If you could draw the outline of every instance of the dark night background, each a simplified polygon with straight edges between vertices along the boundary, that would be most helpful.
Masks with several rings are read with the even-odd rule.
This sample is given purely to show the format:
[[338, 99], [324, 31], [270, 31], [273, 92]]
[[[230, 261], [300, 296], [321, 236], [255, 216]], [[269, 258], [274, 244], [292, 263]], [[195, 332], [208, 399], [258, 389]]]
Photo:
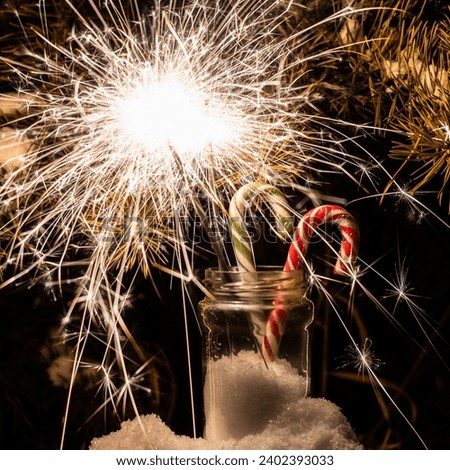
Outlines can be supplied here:
[[[363, 279], [364, 285], [395, 314], [393, 319], [386, 318], [361, 292], [356, 295], [356, 315], [345, 320], [361, 344], [367, 331], [374, 353], [381, 363], [377, 375], [430, 449], [450, 449], [450, 348], [448, 342], [450, 335], [450, 272], [449, 209], [449, 195], [446, 188], [439, 203], [436, 193], [442, 188], [442, 176], [438, 175], [414, 195], [424, 206], [412, 205], [408, 199], [387, 195], [382, 201], [380, 197], [368, 197], [358, 184], [341, 175], [332, 175], [324, 192], [352, 201], [348, 208], [358, 221], [361, 231], [360, 258], [395, 283], [395, 268], [408, 267], [407, 278], [410, 297], [423, 309], [423, 317], [417, 319], [404, 302], [389, 296], [387, 284], [369, 271]], [[51, 384], [46, 368], [60, 353], [53, 340], [70, 298], [70, 290], [62, 296], [34, 282], [31, 274], [28, 280], [0, 291], [0, 449], [55, 449], [59, 446], [68, 389]], [[340, 324], [317, 293], [311, 292], [316, 305], [316, 321], [312, 331], [313, 345], [312, 395], [326, 397], [340, 406], [366, 448], [390, 448], [413, 449], [421, 448], [420, 442], [386, 397], [375, 391], [366, 376], [358, 376], [354, 368], [341, 366], [348, 360], [346, 353], [348, 341]], [[191, 435], [192, 429], [183, 313], [180, 286], [165, 274], [155, 273], [155, 281], [161, 290], [161, 299], [156, 295], [149, 281], [142, 276], [136, 283], [134, 304], [126, 319], [137, 340], [149, 355], [156, 354], [160, 361], [156, 367], [161, 391], [161, 405], [143, 395], [138, 397], [142, 413], [159, 412], [176, 433]], [[85, 419], [102, 403], [90, 382], [81, 380], [75, 387], [65, 448], [87, 448], [92, 438], [118, 428], [119, 423], [113, 415], [100, 413], [85, 425]], [[189, 330], [197, 407], [197, 426], [201, 429], [201, 373], [200, 336], [195, 313], [189, 313]], [[358, 142], [379, 158], [392, 175], [401, 164], [388, 156], [394, 142], [386, 136], [374, 133]], [[0, 3], [0, 37], [14, 30], [15, 23], [7, 12], [5, 1]], [[408, 186], [417, 167], [412, 164], [397, 177], [400, 184]], [[445, 10], [440, 2], [427, 2], [432, 11]], [[378, 174], [381, 189], [390, 182], [384, 174]], [[3, 74], [2, 91], [10, 91], [10, 85]], [[200, 300], [199, 292], [192, 288], [193, 304]], [[201, 259], [198, 264], [199, 273], [210, 261]], [[336, 298], [349, 294], [336, 288]], [[148, 380], [151, 384], [154, 370], [149, 370]], [[318, 256], [313, 247], [311, 255]], [[12, 273], [6, 268], [4, 276]]]

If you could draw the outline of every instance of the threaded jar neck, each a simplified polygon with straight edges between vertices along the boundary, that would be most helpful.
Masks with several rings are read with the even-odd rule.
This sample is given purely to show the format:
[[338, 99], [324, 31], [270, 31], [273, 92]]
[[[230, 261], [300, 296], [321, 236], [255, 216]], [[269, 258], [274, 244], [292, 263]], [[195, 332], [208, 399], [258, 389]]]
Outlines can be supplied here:
[[240, 302], [245, 298], [259, 299], [260, 302], [284, 301], [289, 302], [298, 301], [303, 298], [305, 290], [304, 270], [284, 271], [282, 267], [274, 266], [263, 266], [258, 268], [256, 272], [241, 272], [235, 266], [229, 270], [225, 271], [218, 268], [210, 268], [205, 271], [204, 285], [215, 299], [219, 301]]

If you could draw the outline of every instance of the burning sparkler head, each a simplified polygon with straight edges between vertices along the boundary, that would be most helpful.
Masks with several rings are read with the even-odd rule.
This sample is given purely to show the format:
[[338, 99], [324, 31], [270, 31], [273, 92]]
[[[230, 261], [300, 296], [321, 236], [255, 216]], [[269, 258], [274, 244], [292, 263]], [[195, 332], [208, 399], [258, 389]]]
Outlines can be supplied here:
[[132, 83], [114, 103], [113, 110], [117, 116], [117, 122], [126, 137], [137, 144], [141, 144], [146, 152], [162, 152], [171, 147], [179, 154], [201, 153], [208, 145], [219, 146], [224, 145], [238, 138], [238, 133], [225, 110], [223, 103], [212, 102], [211, 98], [195, 87], [183, 82], [174, 74], [167, 74], [161, 77], [156, 77], [151, 67], [143, 66], [135, 83]]

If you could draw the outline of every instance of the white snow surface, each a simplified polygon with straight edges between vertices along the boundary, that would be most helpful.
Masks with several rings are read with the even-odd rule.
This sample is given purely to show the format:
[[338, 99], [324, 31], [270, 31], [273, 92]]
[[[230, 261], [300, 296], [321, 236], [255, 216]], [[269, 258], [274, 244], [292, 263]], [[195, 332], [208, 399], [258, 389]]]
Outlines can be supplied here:
[[324, 399], [304, 397], [305, 382], [287, 362], [279, 361], [268, 370], [253, 352], [241, 352], [238, 356], [225, 357], [213, 362], [206, 375], [205, 386], [205, 413], [206, 419], [205, 434], [206, 438], [193, 438], [177, 435], [156, 415], [141, 416], [123, 423], [120, 430], [103, 437], [94, 439], [90, 447], [94, 450], [144, 450], [148, 449], [169, 450], [191, 450], [214, 449], [221, 450], [244, 449], [270, 450], [274, 449], [287, 450], [303, 449], [307, 450], [339, 450], [362, 449], [348, 421], [336, 405]]

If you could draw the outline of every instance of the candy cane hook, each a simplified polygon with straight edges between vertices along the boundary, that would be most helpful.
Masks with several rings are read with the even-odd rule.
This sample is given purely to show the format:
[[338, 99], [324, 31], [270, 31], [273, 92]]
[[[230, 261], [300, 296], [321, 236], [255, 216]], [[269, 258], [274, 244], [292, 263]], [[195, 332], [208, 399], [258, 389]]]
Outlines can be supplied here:
[[[289, 271], [301, 269], [303, 265], [310, 240], [320, 225], [330, 222], [338, 226], [342, 236], [339, 254], [334, 270], [335, 274], [344, 275], [349, 275], [348, 266], [354, 263], [357, 257], [359, 242], [359, 229], [355, 220], [345, 209], [335, 205], [323, 205], [311, 210], [304, 215], [296, 228], [293, 241], [290, 246], [284, 267], [284, 271]], [[272, 361], [276, 359], [282, 336], [284, 332], [287, 314], [281, 302], [275, 301], [275, 307], [271, 313], [267, 322], [265, 335], [263, 341], [263, 355], [266, 361]]]

